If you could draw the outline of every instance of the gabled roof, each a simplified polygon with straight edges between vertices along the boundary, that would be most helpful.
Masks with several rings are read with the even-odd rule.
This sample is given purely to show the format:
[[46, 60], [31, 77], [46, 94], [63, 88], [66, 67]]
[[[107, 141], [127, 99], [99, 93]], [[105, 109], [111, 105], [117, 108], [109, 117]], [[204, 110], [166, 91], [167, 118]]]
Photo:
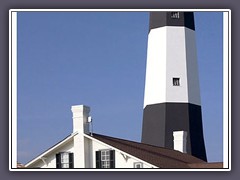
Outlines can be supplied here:
[[[91, 136], [91, 138], [95, 139], [115, 148], [127, 153], [137, 158], [156, 166], [160, 168], [170, 169], [173, 168], [177, 169], [188, 168], [223, 168], [223, 163], [208, 163], [202, 160], [192, 156], [188, 154], [183, 153], [170, 149], [154, 146], [142, 143], [112, 137], [93, 133]], [[25, 165], [26, 169], [29, 165], [33, 164], [42, 158], [58, 148], [71, 141], [74, 136], [79, 133], [73, 133], [68, 136], [42, 153]], [[88, 135], [85, 136], [88, 137]]]
[[39, 155], [35, 158], [28, 162], [25, 166], [25, 167], [29, 167], [28, 166], [33, 164], [37, 161], [43, 157], [47, 155], [56, 149], [71, 141], [74, 136], [78, 134], [76, 131], [75, 133], [73, 133], [69, 135], [57, 143], [51, 147], [49, 148], [45, 151]]
[[183, 168], [193, 168], [188, 164], [197, 164], [202, 163], [204, 164], [207, 163], [202, 160], [187, 154], [177, 151], [165, 148], [150, 145], [122, 139], [116, 138], [115, 138], [108, 136], [97, 134], [94, 133], [92, 137], [97, 139], [98, 140], [117, 148], [125, 152], [156, 166], [160, 168], [178, 168], [176, 169]]

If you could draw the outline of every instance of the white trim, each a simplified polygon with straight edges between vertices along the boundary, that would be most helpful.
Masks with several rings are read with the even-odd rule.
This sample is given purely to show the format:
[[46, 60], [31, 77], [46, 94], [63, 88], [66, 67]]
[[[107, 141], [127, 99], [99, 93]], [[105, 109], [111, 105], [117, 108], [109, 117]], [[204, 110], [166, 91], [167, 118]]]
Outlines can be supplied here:
[[231, 169], [231, 128], [230, 130], [231, 124], [231, 51], [228, 50], [231, 50], [231, 11], [227, 12], [224, 12], [223, 15], [223, 167], [225, 168], [229, 168], [230, 171]]
[[[231, 9], [9, 9], [9, 30], [10, 32], [12, 26], [11, 21], [12, 16], [11, 15], [12, 13], [17, 14], [17, 12], [21, 12], [25, 11], [30, 12], [51, 12], [49, 11], [56, 12], [62, 11], [65, 12], [69, 11], [71, 12], [78, 11], [87, 12], [92, 11], [99, 12], [104, 11], [109, 12], [113, 11], [126, 12], [138, 12], [161, 11], [187, 11], [204, 12], [202, 11], [209, 12], [224, 12], [229, 13], [229, 21], [231, 17]], [[17, 104], [16, 99], [11, 98], [11, 93], [10, 88], [17, 90], [14, 86], [13, 82], [10, 81], [12, 76], [11, 77], [12, 70], [16, 75], [17, 73], [16, 69], [11, 69], [11, 59], [10, 61], [12, 47], [11, 44], [12, 40], [9, 32], [9, 90], [9, 119], [10, 121], [12, 117], [13, 122], [9, 121], [9, 138], [9, 142], [11, 142], [11, 138], [16, 136], [17, 132], [15, 128], [13, 128], [17, 126], [17, 118], [15, 113], [11, 113], [11, 108], [15, 106], [17, 109]], [[11, 164], [16, 163], [16, 156], [17, 150], [16, 148], [17, 142], [12, 141], [9, 145], [9, 149], [12, 151], [9, 155], [9, 170], [20, 171], [43, 171], [40, 169], [12, 169]], [[229, 109], [224, 105], [224, 112], [229, 112], [229, 126], [226, 126], [225, 118], [226, 114], [224, 114], [224, 137], [229, 130], [229, 139], [231, 140], [231, 129], [229, 129], [231, 127], [231, 111], [229, 111], [231, 108], [231, 81], [229, 83], [229, 100], [224, 95], [224, 102], [228, 101]], [[228, 171], [232, 168], [228, 169], [174, 169], [174, 171]], [[224, 140], [224, 163], [227, 157], [230, 163], [231, 161], [225, 154], [227, 151], [229, 154], [230, 159], [231, 157], [231, 141], [229, 142], [229, 147], [228, 146], [225, 140]], [[226, 47], [227, 48], [231, 49], [231, 22], [229, 22], [229, 44], [224, 46], [224, 51]], [[44, 171], [79, 171], [79, 169], [70, 169], [66, 170], [60, 169], [62, 170], [56, 169], [44, 169]], [[229, 79], [231, 80], [231, 66], [231, 62], [229, 62]], [[115, 171], [117, 170], [111, 169], [102, 169], [96, 171]], [[132, 169], [118, 169], [118, 171], [132, 171]], [[224, 71], [226, 70], [225, 65], [226, 61], [225, 56], [227, 54], [224, 54]], [[172, 171], [172, 169], [168, 169], [160, 170], [157, 171]], [[93, 171], [90, 169], [81, 169], [81, 171]], [[156, 171], [156, 169], [147, 169], [146, 171]], [[231, 52], [229, 52], [228, 58], [231, 59]], [[224, 85], [226, 85], [226, 81], [224, 81]], [[226, 148], [230, 148], [229, 149], [229, 152]], [[228, 24], [224, 24], [224, 26], [226, 25]]]
[[17, 168], [17, 12], [13, 12], [9, 11], [9, 83], [9, 92], [10, 90], [9, 97], [9, 143], [9, 149], [10, 149], [12, 153], [9, 153], [9, 159], [11, 159], [11, 161], [9, 164], [9, 170], [11, 170], [11, 168]]
[[76, 133], [73, 133], [67, 138], [63, 141], [62, 141], [46, 151], [35, 158], [26, 164], [25, 167], [27, 167], [34, 163], [40, 159], [45, 156], [52, 151], [57, 148], [64, 144], [70, 140], [75, 136], [79, 133], [78, 132], [74, 132]]
[[213, 171], [217, 172], [222, 171], [228, 171], [225, 169], [164, 169], [148, 168], [149, 169], [143, 168], [132, 168], [114, 169], [83, 169], [85, 168], [79, 169], [47, 169], [40, 169], [42, 168], [36, 169], [27, 169], [22, 168], [18, 169], [15, 169], [15, 171], [58, 171], [64, 172], [62, 171], [102, 171], [100, 172], [107, 171], [115, 171], [113, 172], [120, 171], [152, 171], [164, 171], [169, 172], [177, 171], [175, 172], [182, 171], [186, 172], [193, 171], [206, 171], [204, 172], [211, 171], [211, 172]]
[[101, 11], [110, 12], [114, 11], [119, 12], [141, 12], [158, 11], [176, 11], [183, 12], [181, 11], [188, 12], [193, 12], [191, 11], [200, 12], [228, 12], [232, 10], [228, 9], [12, 9], [9, 11], [17, 11], [21, 12], [25, 11], [32, 12], [57, 12], [61, 11], [64, 12], [69, 11], [74, 12], [78, 11], [89, 12], [103, 12]]
[[39, 158], [42, 160], [45, 165], [49, 164], [47, 163], [46, 160], [48, 158], [44, 157]]

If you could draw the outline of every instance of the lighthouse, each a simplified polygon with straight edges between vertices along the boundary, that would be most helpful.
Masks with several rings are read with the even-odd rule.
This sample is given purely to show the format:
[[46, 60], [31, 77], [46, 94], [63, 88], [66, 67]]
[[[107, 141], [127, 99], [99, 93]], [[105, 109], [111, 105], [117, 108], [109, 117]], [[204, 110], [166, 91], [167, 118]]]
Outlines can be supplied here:
[[142, 143], [178, 150], [192, 155], [205, 161], [207, 161], [203, 132], [201, 105], [197, 58], [195, 35], [195, 31], [194, 16], [193, 12], [150, 12], [150, 16], [148, 40], [146, 71], [143, 114], [142, 135]]

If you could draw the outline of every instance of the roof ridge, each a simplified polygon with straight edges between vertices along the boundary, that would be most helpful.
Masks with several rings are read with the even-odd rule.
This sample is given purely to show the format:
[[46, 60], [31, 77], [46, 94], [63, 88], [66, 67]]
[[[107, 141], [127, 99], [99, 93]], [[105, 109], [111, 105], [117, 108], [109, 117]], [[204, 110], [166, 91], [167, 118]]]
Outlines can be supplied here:
[[149, 144], [144, 143], [131, 140], [129, 140], [121, 138], [114, 137], [100, 134], [94, 133], [93, 132], [93, 136], [94, 134], [98, 136], [103, 136], [103, 137], [115, 139], [129, 142], [143, 145], [155, 148], [159, 148], [168, 150], [172, 150], [170, 149], [165, 147], [161, 147]]

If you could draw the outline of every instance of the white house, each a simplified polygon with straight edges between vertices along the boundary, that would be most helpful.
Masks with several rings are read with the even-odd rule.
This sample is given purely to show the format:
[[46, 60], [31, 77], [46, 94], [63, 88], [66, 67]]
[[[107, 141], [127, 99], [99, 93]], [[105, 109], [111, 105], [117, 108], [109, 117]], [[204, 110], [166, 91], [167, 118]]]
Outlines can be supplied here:
[[[111, 137], [107, 137], [95, 134], [90, 135], [89, 130], [89, 123], [88, 121], [90, 108], [83, 105], [77, 106], [72, 106], [73, 118], [73, 132], [67, 137], [31, 161], [24, 166], [30, 168], [131, 168], [138, 167], [151, 168], [156, 166], [137, 157], [129, 153], [125, 152], [121, 149], [114, 145], [114, 139], [108, 139]], [[105, 142], [103, 139], [112, 141], [112, 143]]]
[[89, 112], [90, 112], [90, 108], [83, 105], [72, 106], [71, 110], [73, 114], [73, 132], [64, 139], [56, 144], [26, 164], [25, 168], [191, 168], [197, 166], [203, 166], [206, 167], [207, 163], [202, 160], [192, 156], [183, 152], [180, 152], [181, 150], [184, 151], [184, 141], [178, 139], [183, 136], [181, 134], [185, 134], [180, 132], [180, 136], [178, 134], [177, 139], [175, 137], [177, 145], [175, 147], [179, 148], [180, 151], [171, 149], [163, 148], [146, 144], [92, 133], [89, 132]]

